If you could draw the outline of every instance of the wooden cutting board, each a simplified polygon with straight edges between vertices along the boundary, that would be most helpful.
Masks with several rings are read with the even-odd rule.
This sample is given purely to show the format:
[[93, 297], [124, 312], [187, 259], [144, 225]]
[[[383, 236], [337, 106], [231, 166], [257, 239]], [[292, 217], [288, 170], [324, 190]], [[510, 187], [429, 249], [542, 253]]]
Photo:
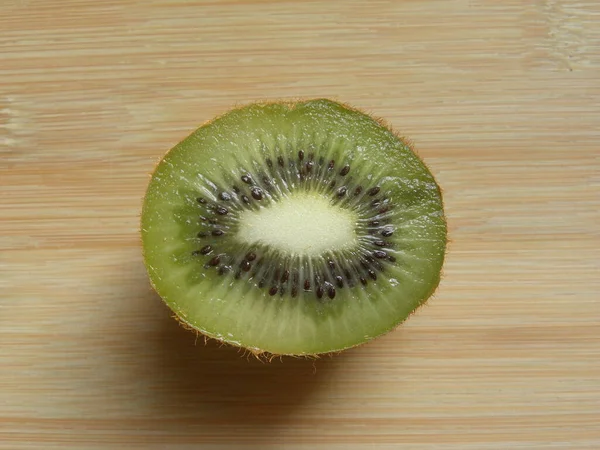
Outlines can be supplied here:
[[[414, 449], [418, 450], [599, 449], [600, 443], [600, 7], [599, 1], [458, 0], [336, 1], [1, 0], [0, 19], [0, 449]], [[451, 241], [442, 284], [433, 299], [401, 328], [370, 344], [335, 357], [312, 361], [288, 359], [267, 364], [241, 357], [235, 350], [204, 343], [176, 325], [149, 286], [140, 253], [138, 219], [149, 172], [162, 154], [201, 123], [230, 108], [256, 99], [329, 96], [376, 114], [411, 139], [444, 189]]]

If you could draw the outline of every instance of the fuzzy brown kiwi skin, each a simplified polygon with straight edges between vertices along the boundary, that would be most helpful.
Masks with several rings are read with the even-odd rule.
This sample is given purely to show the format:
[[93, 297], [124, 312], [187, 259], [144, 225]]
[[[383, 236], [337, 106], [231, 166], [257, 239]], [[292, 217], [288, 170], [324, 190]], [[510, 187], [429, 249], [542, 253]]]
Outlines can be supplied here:
[[[373, 338], [363, 342], [328, 352], [312, 354], [308, 353], [304, 354], [285, 353], [281, 354], [271, 352], [257, 348], [248, 348], [233, 342], [217, 338], [193, 326], [175, 312], [172, 316], [182, 328], [204, 338], [205, 344], [209, 341], [215, 341], [220, 344], [240, 350], [242, 356], [251, 355], [263, 362], [270, 362], [274, 359], [285, 357], [289, 357], [309, 359], [316, 359], [326, 356], [333, 356], [350, 349], [359, 347], [376, 340], [396, 330], [432, 298], [437, 290], [443, 276], [443, 269], [447, 253], [448, 237], [448, 228], [442, 189], [436, 181], [437, 190], [441, 200], [443, 219], [446, 230], [446, 241], [444, 245], [446, 250], [443, 256], [440, 274], [436, 283], [424, 298], [411, 312], [405, 319], [389, 330]], [[274, 104], [285, 105], [290, 109], [294, 109], [299, 105], [311, 101], [317, 101], [321, 100], [334, 101], [349, 110], [367, 115], [382, 127], [391, 133], [412, 151], [425, 167], [432, 173], [427, 165], [414, 148], [412, 141], [397, 132], [382, 118], [347, 104], [334, 98], [319, 97], [315, 98], [299, 98], [288, 99], [262, 100], [237, 105], [199, 125], [195, 130], [208, 125], [229, 113], [253, 105], [259, 105], [266, 106]], [[177, 147], [174, 145], [159, 158], [149, 176], [151, 180], [161, 161]], [[143, 203], [139, 218], [140, 222], [139, 238], [142, 249], [142, 255], [145, 265], [146, 257], [141, 235], [143, 208]], [[149, 278], [151, 287], [165, 305], [170, 309], [168, 305], [160, 295], [153, 281]], [[144, 203], [145, 195], [141, 201]], [[188, 137], [192, 135], [193, 131]]]

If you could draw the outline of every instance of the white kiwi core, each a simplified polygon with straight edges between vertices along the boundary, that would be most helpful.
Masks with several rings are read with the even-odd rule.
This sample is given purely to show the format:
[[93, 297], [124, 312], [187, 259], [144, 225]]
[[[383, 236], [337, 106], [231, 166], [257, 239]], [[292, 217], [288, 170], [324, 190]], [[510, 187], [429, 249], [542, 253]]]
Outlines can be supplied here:
[[357, 237], [355, 232], [357, 216], [350, 210], [331, 204], [331, 200], [318, 194], [296, 193], [292, 195], [285, 196], [265, 207], [258, 210], [246, 210], [241, 213], [237, 238], [247, 244], [261, 243], [291, 255], [310, 256], [316, 256], [332, 250], [340, 250], [355, 246]]

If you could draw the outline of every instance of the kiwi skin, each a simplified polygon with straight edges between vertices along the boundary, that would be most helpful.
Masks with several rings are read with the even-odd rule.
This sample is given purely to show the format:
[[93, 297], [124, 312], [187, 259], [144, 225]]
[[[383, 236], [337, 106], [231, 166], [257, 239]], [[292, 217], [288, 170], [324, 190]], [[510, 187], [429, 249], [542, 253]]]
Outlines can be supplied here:
[[[222, 345], [226, 345], [238, 348], [243, 355], [252, 355], [262, 361], [271, 361], [275, 358], [284, 356], [301, 357], [314, 359], [323, 356], [334, 355], [351, 348], [358, 347], [385, 335], [399, 327], [435, 294], [441, 280], [446, 252], [442, 256], [442, 263], [441, 268], [430, 291], [418, 305], [400, 322], [394, 327], [368, 340], [332, 351], [314, 354], [274, 353], [259, 348], [243, 346], [233, 341], [229, 341], [212, 335], [197, 328], [185, 320], [185, 318], [173, 312], [172, 317], [185, 329], [195, 333], [196, 337], [202, 336], [206, 342], [213, 340], [218, 342]], [[193, 135], [197, 129], [209, 125], [224, 116], [232, 112], [243, 109], [249, 106], [259, 106], [278, 105], [285, 106], [291, 110], [304, 103], [318, 101], [335, 102], [347, 110], [366, 115], [394, 136], [405, 146], [413, 152], [427, 170], [431, 171], [415, 150], [412, 142], [394, 130], [384, 119], [335, 99], [323, 98], [295, 98], [293, 99], [285, 99], [257, 101], [239, 105], [224, 112], [201, 124], [194, 130], [184, 140]], [[442, 188], [436, 183], [437, 191], [440, 199], [442, 210], [442, 215], [441, 219], [446, 229], [444, 248], [448, 245], [447, 228]], [[169, 153], [177, 148], [176, 144], [158, 159], [153, 170], [149, 175], [152, 178], [162, 160], [166, 158]], [[153, 279], [149, 277], [151, 286], [167, 307], [171, 308], [167, 302], [160, 295]], [[142, 244], [142, 255], [148, 271], [149, 269], [144, 248]], [[140, 219], [143, 217], [144, 202]]]

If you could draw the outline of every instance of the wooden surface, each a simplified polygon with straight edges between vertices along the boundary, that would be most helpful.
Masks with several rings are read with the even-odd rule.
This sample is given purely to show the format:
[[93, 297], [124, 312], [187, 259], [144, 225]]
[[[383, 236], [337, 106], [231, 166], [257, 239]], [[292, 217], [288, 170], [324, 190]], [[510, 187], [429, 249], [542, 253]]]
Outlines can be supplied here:
[[[1, 0], [0, 11], [0, 449], [358, 449], [475, 450], [600, 448], [600, 7], [599, 1], [451, 0], [425, 1], [333, 1]], [[451, 240], [442, 286], [428, 305], [398, 330], [369, 345], [320, 361], [286, 360], [266, 364], [241, 358], [235, 350], [199, 343], [171, 320], [166, 308], [150, 290], [140, 254], [138, 216], [149, 173], [160, 155], [200, 124], [232, 106], [261, 98], [334, 97], [385, 118], [398, 130], [410, 137], [444, 188]]]

